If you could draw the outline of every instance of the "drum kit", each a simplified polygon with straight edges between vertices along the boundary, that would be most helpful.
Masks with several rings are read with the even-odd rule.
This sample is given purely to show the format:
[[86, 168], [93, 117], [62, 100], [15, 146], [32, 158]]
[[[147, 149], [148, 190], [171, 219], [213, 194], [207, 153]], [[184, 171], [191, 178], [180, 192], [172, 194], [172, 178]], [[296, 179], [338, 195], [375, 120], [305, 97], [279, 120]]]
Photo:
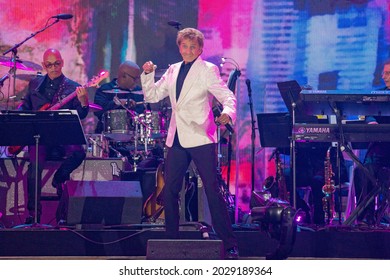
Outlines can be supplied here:
[[[17, 79], [25, 81], [29, 81], [38, 75], [42, 69], [40, 65], [33, 62], [27, 61], [23, 61], [19, 59], [15, 59], [12, 57], [0, 56], [0, 66], [4, 66], [10, 69], [9, 70], [5, 75], [3, 75], [0, 79], [0, 90], [6, 80], [12, 77], [13, 77], [15, 81]], [[16, 74], [16, 70], [33, 71], [38, 72], [35, 74]], [[13, 83], [13, 93], [15, 93], [15, 83]], [[14, 98], [15, 96], [12, 97], [8, 96], [10, 98]]]
[[[150, 156], [155, 156], [155, 150], [163, 151], [168, 125], [169, 117], [166, 109], [158, 111], [150, 110], [145, 110], [140, 114], [123, 106], [123, 109], [117, 109], [104, 112], [102, 116], [103, 133], [88, 137], [91, 147], [91, 152], [93, 157], [114, 157], [127, 158], [131, 164], [133, 172], [137, 170], [137, 165], [144, 159]], [[119, 89], [103, 91], [107, 93], [115, 94], [114, 101], [120, 105], [117, 95], [123, 92]], [[156, 156], [164, 157], [164, 154]], [[126, 90], [122, 93], [128, 93]], [[137, 102], [139, 105], [141, 102]]]

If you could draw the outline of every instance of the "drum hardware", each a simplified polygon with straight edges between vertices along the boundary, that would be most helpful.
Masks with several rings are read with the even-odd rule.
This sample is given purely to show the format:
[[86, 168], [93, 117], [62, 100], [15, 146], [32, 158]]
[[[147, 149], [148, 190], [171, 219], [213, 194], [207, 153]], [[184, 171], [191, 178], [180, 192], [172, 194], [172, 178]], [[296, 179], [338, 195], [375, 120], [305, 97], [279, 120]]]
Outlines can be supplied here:
[[95, 157], [107, 158], [109, 154], [109, 150], [113, 151], [116, 155], [117, 158], [122, 158], [120, 159], [124, 162], [128, 162], [128, 160], [126, 156], [122, 155], [120, 151], [104, 141], [104, 136], [102, 135], [97, 135], [99, 136], [95, 139], [91, 138], [93, 137], [88, 137], [88, 141], [93, 144], [92, 145], [92, 155]]
[[9, 79], [10, 75], [11, 74], [7, 73], [2, 77], [0, 79], [0, 88], [1, 88], [6, 80]]
[[108, 153], [107, 148], [104, 144], [103, 137], [100, 137], [103, 135], [97, 135], [99, 136], [95, 139], [94, 139], [90, 136], [88, 137], [88, 141], [92, 144], [91, 149], [92, 156], [95, 157], [105, 158], [108, 157]]
[[[147, 132], [148, 128], [148, 126], [145, 122], [143, 113], [134, 118], [135, 123], [136, 127], [134, 141], [134, 152], [132, 156], [133, 162], [133, 170], [136, 171], [137, 169], [137, 161], [142, 157], [141, 153], [144, 153], [146, 157], [147, 156], [149, 152], [149, 147], [148, 149], [149, 141], [149, 136]], [[138, 143], [143, 144], [143, 151], [138, 152]]]
[[131, 92], [127, 90], [123, 90], [118, 88], [115, 88], [110, 90], [106, 90], [102, 91], [105, 93], [118, 94], [127, 94]]
[[148, 152], [148, 143], [149, 141], [147, 133], [144, 132], [148, 129], [148, 125], [142, 117], [135, 112], [130, 110], [123, 105], [120, 101], [117, 95], [113, 99], [116, 105], [123, 107], [132, 117], [134, 121], [135, 125], [134, 148], [134, 152], [132, 156], [133, 164], [133, 171], [137, 171], [137, 163], [141, 157], [142, 156], [138, 151], [138, 143], [139, 139], [144, 142], [144, 151], [146, 155]]
[[14, 58], [4, 56], [0, 56], [0, 65], [5, 66], [10, 68], [14, 68], [27, 71], [38, 71], [42, 70], [42, 66], [33, 62], [27, 61], [23, 61], [17, 58], [15, 61]]
[[93, 103], [89, 103], [89, 108], [90, 112], [95, 112], [103, 110], [103, 108], [99, 105]]

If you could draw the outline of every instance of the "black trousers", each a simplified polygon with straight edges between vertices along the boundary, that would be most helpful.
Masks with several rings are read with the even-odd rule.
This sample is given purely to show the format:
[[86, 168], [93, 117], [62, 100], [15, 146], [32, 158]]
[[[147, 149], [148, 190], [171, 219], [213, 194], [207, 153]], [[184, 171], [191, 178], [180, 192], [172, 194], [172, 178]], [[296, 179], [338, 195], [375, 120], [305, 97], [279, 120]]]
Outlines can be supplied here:
[[179, 222], [180, 218], [179, 209], [179, 194], [183, 185], [183, 179], [192, 159], [196, 166], [203, 183], [210, 210], [213, 227], [218, 236], [223, 242], [226, 249], [237, 246], [237, 241], [233, 231], [228, 213], [227, 206], [222, 195], [217, 178], [217, 165], [216, 144], [209, 144], [191, 148], [184, 148], [179, 145], [175, 144], [168, 151], [165, 166], [165, 184], [163, 194], [163, 200], [165, 212], [165, 216], [166, 234], [168, 238], [175, 239], [179, 238]]

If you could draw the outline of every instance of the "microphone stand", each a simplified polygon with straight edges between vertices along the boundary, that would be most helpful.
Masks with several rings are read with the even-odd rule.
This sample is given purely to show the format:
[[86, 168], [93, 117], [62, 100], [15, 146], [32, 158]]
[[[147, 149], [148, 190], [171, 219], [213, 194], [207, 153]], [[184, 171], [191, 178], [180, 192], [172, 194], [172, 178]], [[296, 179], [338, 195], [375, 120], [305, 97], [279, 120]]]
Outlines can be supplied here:
[[34, 33], [33, 33], [25, 39], [19, 43], [14, 45], [14, 46], [9, 49], [2, 54], [5, 55], [11, 52], [14, 54], [18, 53], [17, 52], [17, 48], [19, 47], [27, 41], [32, 38], [36, 35], [44, 31], [53, 25], [59, 22], [60, 19], [58, 17], [54, 22], [48, 25], [47, 25], [43, 28]]
[[292, 175], [292, 200], [293, 208], [296, 209], [296, 187], [297, 189], [296, 182], [296, 141], [295, 130], [296, 118], [295, 113], [296, 107], [296, 103], [291, 92], [290, 88], [289, 91], [291, 101], [292, 121], [292, 133], [290, 141], [290, 163]]
[[[41, 29], [32, 34], [22, 41], [16, 44], [12, 47], [4, 52], [3, 54], [4, 56], [11, 52], [12, 52], [11, 57], [11, 62], [13, 62], [13, 66], [10, 70], [9, 72], [13, 77], [13, 93], [15, 96], [16, 90], [16, 64], [18, 59], [17, 52], [19, 47], [27, 41], [35, 36], [40, 33], [44, 31], [53, 25], [59, 22], [59, 18], [58, 17], [55, 21], [48, 25], [47, 24]], [[8, 93], [7, 104], [6, 106], [8, 110], [9, 98], [10, 95]]]
[[[230, 63], [235, 66], [235, 69], [230, 73], [228, 81], [228, 87], [235, 95], [236, 88], [236, 84], [237, 80], [241, 75], [241, 71], [237, 62], [230, 58], [223, 58], [226, 63], [226, 59], [230, 59], [235, 63]], [[229, 133], [228, 144], [228, 157], [227, 182], [227, 186], [229, 190], [230, 181], [231, 169], [232, 143], [232, 134], [234, 133]]]
[[255, 123], [253, 109], [252, 92], [249, 79], [246, 80], [246, 81], [248, 89], [249, 104], [250, 108], [251, 120], [251, 126], [252, 130], [251, 137], [251, 159], [252, 163], [251, 170], [251, 180], [252, 192], [254, 191], [255, 187], [254, 188], [255, 182], [254, 184], [255, 174], [255, 163], [254, 165], [255, 159], [254, 160], [255, 154]]

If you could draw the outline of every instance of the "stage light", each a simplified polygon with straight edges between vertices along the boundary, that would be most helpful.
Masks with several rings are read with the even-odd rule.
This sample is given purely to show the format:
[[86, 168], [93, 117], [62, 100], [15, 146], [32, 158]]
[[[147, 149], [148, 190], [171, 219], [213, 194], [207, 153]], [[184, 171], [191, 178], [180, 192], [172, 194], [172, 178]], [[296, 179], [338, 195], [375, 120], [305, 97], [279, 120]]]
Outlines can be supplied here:
[[297, 217], [297, 211], [286, 201], [275, 198], [269, 198], [268, 191], [263, 191], [261, 192], [253, 192], [250, 205], [251, 209], [251, 217], [252, 223], [258, 223], [261, 229], [265, 231], [274, 239], [279, 240], [279, 245], [273, 253], [267, 255], [265, 259], [286, 259], [292, 251], [295, 242], [295, 238], [297, 227], [297, 219], [302, 220], [301, 216]]

